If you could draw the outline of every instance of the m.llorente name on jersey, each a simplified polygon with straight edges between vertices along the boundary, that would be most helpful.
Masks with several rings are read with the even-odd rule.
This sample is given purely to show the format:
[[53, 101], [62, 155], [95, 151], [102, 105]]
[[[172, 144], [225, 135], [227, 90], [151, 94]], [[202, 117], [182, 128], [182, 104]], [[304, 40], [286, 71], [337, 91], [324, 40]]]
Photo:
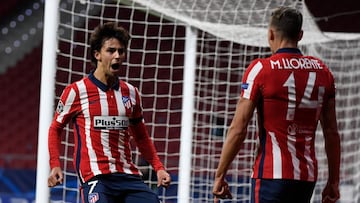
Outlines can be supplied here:
[[128, 128], [129, 122], [129, 118], [125, 116], [94, 116], [94, 128], [99, 129], [110, 129], [121, 130], [125, 130]]
[[323, 69], [320, 62], [319, 61], [315, 59], [305, 58], [281, 58], [283, 59], [272, 61], [274, 60], [270, 60], [271, 68], [274, 69], [317, 69]]

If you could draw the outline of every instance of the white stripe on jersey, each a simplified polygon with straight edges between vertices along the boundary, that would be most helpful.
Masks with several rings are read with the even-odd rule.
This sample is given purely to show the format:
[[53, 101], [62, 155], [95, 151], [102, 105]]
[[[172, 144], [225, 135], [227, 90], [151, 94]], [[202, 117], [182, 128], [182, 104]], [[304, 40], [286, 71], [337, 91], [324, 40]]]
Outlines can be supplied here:
[[126, 85], [127, 85], [129, 89], [129, 93], [132, 104], [132, 105], [136, 105], [136, 94], [135, 87], [126, 83]]
[[254, 81], [256, 77], [263, 67], [263, 66], [260, 61], [256, 64], [255, 64], [249, 73], [249, 74], [247, 78], [246, 83], [248, 84], [248, 88], [244, 90], [243, 98], [249, 99], [251, 94], [252, 89], [254, 82]]
[[282, 177], [282, 162], [281, 149], [280, 151], [278, 140], [277, 142], [276, 137], [274, 133], [275, 132], [269, 132], [269, 134], [271, 138], [272, 147], [273, 163], [273, 178], [276, 179], [281, 179]]
[[292, 72], [287, 80], [284, 84], [284, 86], [288, 88], [288, 106], [287, 111], [286, 120], [290, 121], [294, 120], [296, 104], [296, 93], [295, 82], [294, 73]]
[[[91, 119], [89, 111], [89, 107], [88, 96], [85, 85], [84, 80], [81, 80], [76, 83], [77, 87], [78, 85], [80, 99], [82, 111], [84, 115], [85, 123], [85, 131], [86, 141], [86, 145], [88, 149], [88, 153], [90, 160], [90, 164], [91, 170], [94, 174], [95, 175], [101, 174], [101, 172], [98, 167], [96, 163], [97, 158], [96, 155], [95, 150], [93, 149], [90, 135]], [[81, 177], [83, 181], [84, 181], [83, 177]]]
[[62, 123], [63, 123], [64, 115], [67, 115], [68, 114], [70, 109], [71, 109], [71, 105], [72, 105], [76, 96], [76, 95], [75, 91], [71, 88], [71, 89], [63, 107], [63, 111], [61, 112], [60, 113], [56, 119], [57, 122]]
[[296, 150], [295, 146], [296, 142], [296, 137], [292, 135], [287, 135], [288, 140], [287, 143], [288, 148], [289, 152], [291, 155], [293, 167], [294, 167], [293, 174], [295, 180], [300, 180], [300, 161], [296, 156]]
[[306, 146], [305, 148], [304, 155], [307, 161], [308, 173], [308, 181], [315, 181], [314, 166], [313, 160], [311, 158], [311, 153], [310, 155], [311, 149], [311, 144], [310, 144], [313, 138], [310, 136], [306, 136], [305, 139], [306, 144], [304, 145]]
[[[108, 158], [109, 162], [109, 169], [112, 173], [117, 172], [115, 165], [115, 160], [112, 156], [110, 149], [110, 145], [109, 134], [109, 130], [107, 129], [101, 129], [101, 134], [100, 132], [101, 139], [101, 143], [103, 147], [103, 151], [104, 155]], [[108, 106], [107, 97], [106, 93], [104, 92], [99, 88], [97, 88], [100, 99], [100, 101], [101, 115], [105, 115], [103, 116], [109, 115], [109, 110]]]

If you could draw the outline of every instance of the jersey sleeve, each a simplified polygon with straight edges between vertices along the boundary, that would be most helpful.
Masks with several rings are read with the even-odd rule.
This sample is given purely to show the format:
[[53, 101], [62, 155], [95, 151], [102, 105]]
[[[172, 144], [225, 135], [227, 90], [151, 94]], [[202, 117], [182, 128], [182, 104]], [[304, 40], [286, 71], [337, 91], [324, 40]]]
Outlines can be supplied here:
[[329, 94], [327, 95], [329, 95], [328, 98], [331, 99], [335, 98], [336, 91], [335, 80], [333, 75], [329, 69], [328, 68], [328, 72], [330, 84]]
[[48, 147], [50, 158], [49, 162], [51, 168], [60, 166], [60, 162], [59, 158], [60, 152], [61, 134], [65, 126], [71, 119], [77, 111], [76, 104], [75, 106], [77, 96], [75, 91], [73, 87], [69, 86], [65, 88], [58, 102], [54, 117], [48, 131]]
[[155, 171], [162, 170], [166, 169], [165, 168], [160, 160], [160, 158], [158, 157], [156, 149], [151, 139], [147, 130], [144, 121], [140, 122], [135, 125], [131, 125], [130, 128], [133, 134], [134, 139], [141, 154], [146, 161], [153, 167]]
[[336, 90], [335, 79], [332, 72], [331, 71], [327, 65], [323, 63], [323, 61], [316, 57], [312, 56], [307, 56], [310, 58], [316, 60], [320, 62], [321, 66], [327, 75], [325, 76], [327, 77], [326, 80], [328, 83], [326, 85], [326, 94], [324, 98], [325, 100], [329, 99], [333, 99], [335, 98]]
[[139, 92], [137, 88], [133, 88], [135, 89], [135, 95], [136, 96], [132, 97], [132, 101], [133, 109], [131, 117], [131, 121], [136, 124], [137, 123], [141, 121], [142, 121], [143, 117], [142, 105], [141, 101], [141, 97]]
[[241, 97], [252, 100], [254, 101], [258, 99], [262, 85], [261, 84], [261, 78], [260, 74], [263, 67], [262, 61], [258, 60], [254, 60], [248, 67], [245, 72], [242, 80], [241, 89]]

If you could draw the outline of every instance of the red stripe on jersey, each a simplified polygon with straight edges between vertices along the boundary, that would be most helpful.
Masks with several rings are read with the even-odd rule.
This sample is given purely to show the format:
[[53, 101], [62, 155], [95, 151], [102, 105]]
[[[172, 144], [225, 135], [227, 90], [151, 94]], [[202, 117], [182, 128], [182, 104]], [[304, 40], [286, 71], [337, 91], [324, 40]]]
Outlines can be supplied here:
[[255, 189], [254, 193], [255, 193], [254, 195], [255, 199], [255, 203], [259, 203], [260, 201], [260, 194], [261, 180], [259, 179], [255, 179]]
[[[265, 149], [263, 153], [266, 153], [264, 154], [265, 156], [264, 163], [267, 163], [263, 170], [263, 177], [266, 177], [270, 175], [270, 173], [272, 177], [274, 175], [272, 175], [274, 171], [273, 170], [274, 166], [273, 157], [274, 157], [273, 152], [273, 145], [270, 143], [273, 143], [269, 141], [265, 143]], [[267, 139], [271, 139], [268, 135]], [[275, 157], [278, 158], [282, 158], [280, 157]]]

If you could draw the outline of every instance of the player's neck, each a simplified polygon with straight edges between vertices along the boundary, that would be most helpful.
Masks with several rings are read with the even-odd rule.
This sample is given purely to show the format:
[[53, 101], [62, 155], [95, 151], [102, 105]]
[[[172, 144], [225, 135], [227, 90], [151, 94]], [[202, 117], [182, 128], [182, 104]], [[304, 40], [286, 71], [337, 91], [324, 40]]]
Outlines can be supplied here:
[[116, 75], [108, 74], [102, 70], [102, 69], [98, 67], [94, 72], [94, 77], [98, 80], [104, 84], [109, 87], [112, 87], [117, 81], [117, 77]]
[[284, 48], [298, 48], [297, 43], [297, 42], [290, 41], [286, 40], [281, 40], [283, 41], [279, 41], [277, 44], [277, 45], [273, 51], [274, 51], [274, 53], [278, 50]]

